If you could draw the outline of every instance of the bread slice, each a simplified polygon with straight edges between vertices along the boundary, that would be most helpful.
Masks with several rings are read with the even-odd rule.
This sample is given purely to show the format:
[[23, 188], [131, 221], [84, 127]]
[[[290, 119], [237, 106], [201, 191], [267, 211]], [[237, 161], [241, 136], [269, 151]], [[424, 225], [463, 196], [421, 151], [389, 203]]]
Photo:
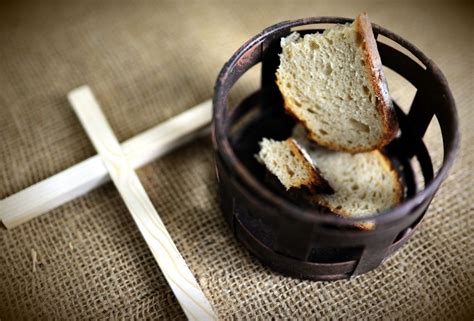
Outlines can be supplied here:
[[[390, 159], [379, 150], [354, 154], [329, 150], [314, 144], [305, 138], [304, 128], [300, 125], [293, 130], [293, 136], [308, 152], [312, 160], [316, 162], [321, 173], [334, 190], [334, 194], [330, 195], [315, 194], [310, 197], [313, 202], [327, 208], [332, 212], [339, 215], [349, 217], [369, 217], [394, 207], [401, 201], [403, 189], [398, 172], [393, 165]], [[358, 225], [366, 230], [372, 228], [373, 224], [369, 223]]]
[[293, 33], [281, 40], [282, 52], [280, 56], [280, 64], [276, 73], [277, 83], [283, 96], [285, 109], [306, 126], [309, 132], [309, 138], [320, 145], [335, 150], [350, 152], [362, 152], [381, 148], [393, 139], [398, 130], [398, 122], [388, 91], [371, 25], [365, 13], [358, 16], [352, 24], [338, 25], [322, 33], [308, 34], [301, 38], [298, 33]]
[[309, 156], [298, 144], [294, 139], [290, 138], [284, 141], [276, 141], [272, 139], [263, 138], [260, 144], [261, 148], [257, 156], [258, 161], [265, 165], [268, 170], [279, 179], [283, 186], [288, 190], [291, 188], [298, 189], [305, 187], [312, 193], [331, 193], [332, 189], [327, 182], [321, 175]]

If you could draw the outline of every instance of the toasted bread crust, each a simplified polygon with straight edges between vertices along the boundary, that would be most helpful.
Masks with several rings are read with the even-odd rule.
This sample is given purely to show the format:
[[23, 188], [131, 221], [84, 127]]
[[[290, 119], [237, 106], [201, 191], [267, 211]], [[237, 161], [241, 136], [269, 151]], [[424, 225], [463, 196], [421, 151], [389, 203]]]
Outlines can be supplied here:
[[299, 183], [303, 186], [305, 186], [313, 193], [319, 193], [330, 194], [334, 193], [334, 191], [327, 181], [321, 174], [319, 170], [308, 155], [306, 155], [304, 151], [298, 143], [292, 137], [286, 140], [290, 149], [297, 158], [300, 159], [301, 163], [305, 165], [310, 174], [309, 180]]
[[370, 76], [370, 80], [375, 92], [377, 104], [377, 108], [382, 117], [384, 132], [383, 137], [379, 145], [375, 146], [377, 148], [381, 148], [387, 144], [396, 136], [398, 129], [398, 123], [395, 110], [388, 92], [388, 86], [383, 72], [381, 59], [377, 47], [371, 24], [368, 17], [367, 13], [364, 12], [355, 19], [355, 29], [360, 40], [366, 67]]

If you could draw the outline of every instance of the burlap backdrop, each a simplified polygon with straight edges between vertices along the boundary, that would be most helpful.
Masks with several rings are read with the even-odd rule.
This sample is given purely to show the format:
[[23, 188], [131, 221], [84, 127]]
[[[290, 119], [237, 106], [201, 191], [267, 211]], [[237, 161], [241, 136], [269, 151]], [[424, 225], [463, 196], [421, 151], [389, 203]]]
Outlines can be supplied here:
[[[140, 178], [179, 248], [222, 319], [312, 318], [337, 319], [381, 318], [418, 319], [472, 319], [474, 315], [473, 193], [474, 140], [473, 83], [473, 6], [407, 2], [301, 3], [232, 3], [150, 2], [134, 5], [117, 2], [107, 4], [98, 1], [87, 4], [0, 4], [0, 198], [5, 197], [93, 155], [94, 150], [64, 96], [74, 87], [87, 83], [94, 89], [117, 136], [124, 140], [210, 97], [216, 76], [222, 65], [244, 41], [267, 26], [286, 19], [314, 15], [336, 15], [353, 17], [362, 10], [368, 10], [372, 20], [409, 39], [437, 63], [447, 76], [458, 105], [463, 139], [461, 152], [449, 177], [437, 194], [422, 225], [409, 243], [377, 270], [349, 281], [325, 282], [307, 282], [282, 276], [262, 266], [232, 237], [219, 211], [210, 140], [201, 139], [139, 170]], [[0, 319], [52, 319], [119, 318], [180, 319], [184, 316], [113, 185], [109, 184], [11, 231], [0, 230]], [[408, 104], [414, 91], [391, 74], [389, 78], [393, 96]], [[255, 73], [240, 84], [236, 94], [241, 96], [257, 86]], [[33, 273], [31, 249], [39, 253], [37, 271]], [[440, 148], [433, 139], [434, 158], [440, 157]]]

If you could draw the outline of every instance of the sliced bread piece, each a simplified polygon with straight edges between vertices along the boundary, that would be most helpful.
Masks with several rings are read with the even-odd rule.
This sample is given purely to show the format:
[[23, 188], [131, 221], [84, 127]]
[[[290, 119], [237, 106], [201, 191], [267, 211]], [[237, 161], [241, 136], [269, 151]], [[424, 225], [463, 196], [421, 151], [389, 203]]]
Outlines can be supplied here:
[[305, 187], [310, 191], [314, 193], [331, 193], [332, 189], [327, 182], [321, 175], [309, 156], [298, 144], [294, 139], [290, 138], [284, 141], [276, 141], [272, 139], [263, 138], [260, 144], [261, 149], [256, 157], [271, 173], [277, 177], [287, 191], [291, 188], [298, 189]]
[[283, 96], [286, 110], [305, 125], [309, 132], [309, 138], [320, 145], [335, 150], [351, 152], [362, 152], [381, 148], [393, 139], [398, 130], [398, 121], [388, 91], [371, 25], [365, 13], [358, 16], [352, 24], [338, 25], [322, 33], [308, 34], [301, 38], [298, 33], [293, 33], [281, 40], [282, 52], [280, 56], [280, 64], [276, 73], [277, 83]]
[[[330, 195], [315, 194], [310, 197], [312, 201], [331, 210], [333, 213], [348, 217], [356, 217], [371, 216], [394, 207], [401, 201], [403, 189], [398, 172], [394, 167], [390, 159], [379, 150], [354, 154], [329, 150], [316, 145], [305, 139], [305, 129], [301, 126], [296, 126], [292, 136], [308, 151], [312, 160], [316, 162], [321, 173], [334, 190], [334, 194]], [[374, 225], [369, 222], [358, 226], [365, 229], [371, 229]]]

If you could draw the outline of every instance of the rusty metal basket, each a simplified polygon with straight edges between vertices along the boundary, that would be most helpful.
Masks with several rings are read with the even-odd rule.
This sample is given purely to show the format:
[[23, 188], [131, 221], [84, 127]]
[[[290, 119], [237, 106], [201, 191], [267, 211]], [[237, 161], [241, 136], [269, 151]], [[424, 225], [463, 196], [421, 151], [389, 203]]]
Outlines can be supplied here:
[[[213, 140], [222, 211], [234, 234], [249, 250], [265, 264], [284, 274], [306, 279], [321, 280], [333, 280], [347, 278], [367, 272], [377, 267], [408, 240], [422, 219], [432, 199], [453, 163], [459, 144], [458, 120], [455, 104], [446, 80], [437, 66], [413, 45], [399, 36], [373, 23], [373, 32], [377, 39], [382, 35], [406, 49], [410, 54], [377, 40], [378, 48], [383, 64], [403, 77], [416, 87], [417, 91], [408, 113], [404, 113], [395, 103], [401, 131], [396, 139], [386, 147], [386, 152], [397, 164], [405, 185], [405, 199], [397, 207], [369, 218], [375, 223], [375, 229], [367, 231], [354, 228], [355, 224], [366, 222], [368, 218], [346, 218], [328, 214], [321, 210], [298, 204], [270, 187], [265, 180], [265, 169], [253, 158], [258, 149], [258, 142], [263, 136], [283, 139], [289, 136], [295, 122], [284, 113], [281, 95], [275, 83], [275, 71], [279, 64], [280, 38], [286, 36], [296, 27], [303, 33], [322, 32], [318, 24], [352, 23], [352, 19], [333, 17], [313, 17], [279, 23], [268, 28], [245, 43], [224, 66], [217, 79], [213, 104]], [[229, 91], [243, 74], [261, 61], [261, 88], [232, 109], [228, 101]], [[438, 119], [441, 133], [444, 153], [442, 163], [435, 175], [430, 154], [422, 139], [434, 115]], [[414, 162], [418, 162], [425, 185], [421, 188], [415, 177]]]

